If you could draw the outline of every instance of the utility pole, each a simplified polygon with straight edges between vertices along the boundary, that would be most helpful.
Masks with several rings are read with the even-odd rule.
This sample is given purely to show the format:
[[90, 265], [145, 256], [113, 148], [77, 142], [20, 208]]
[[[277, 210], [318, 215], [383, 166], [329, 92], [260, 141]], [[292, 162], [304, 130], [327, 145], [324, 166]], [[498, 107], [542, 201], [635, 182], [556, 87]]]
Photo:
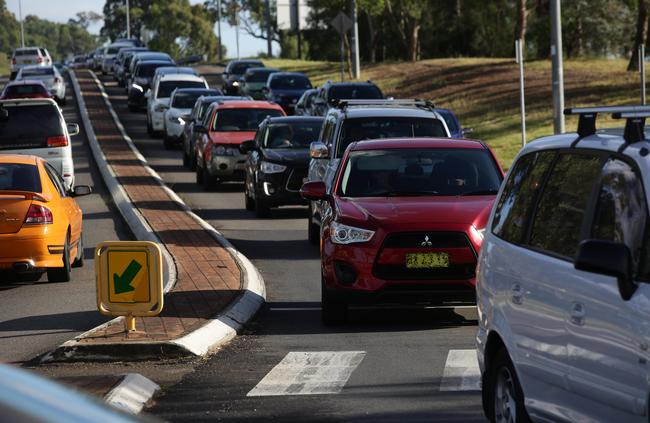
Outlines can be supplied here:
[[238, 5], [235, 5], [234, 14], [235, 12], [234, 21], [235, 19], [236, 39], [237, 60], [241, 59], [240, 58], [240, 53], [239, 32], [239, 27], [240, 23], [239, 18], [239, 9]]
[[563, 70], [562, 36], [560, 0], [550, 0], [550, 7], [551, 29], [551, 47], [552, 69], [553, 112], [554, 118], [554, 134], [563, 133], [565, 130], [565, 123], [563, 111], [564, 107], [564, 93]]
[[24, 27], [24, 25], [22, 15], [22, 0], [19, 0], [19, 14], [21, 33], [21, 45], [23, 49], [25, 46]]
[[222, 42], [221, 25], [221, 0], [217, 0], [217, 13], [218, 17], [217, 18], [218, 36], [218, 40], [219, 48], [218, 53], [219, 61], [223, 60]]
[[130, 9], [129, 0], [126, 0], [126, 23], [127, 35], [127, 39], [129, 39], [131, 38], [130, 27]]
[[645, 64], [645, 47], [642, 43], [638, 48], [638, 59], [640, 76], [641, 90], [641, 102], [644, 106], [646, 103], [646, 87]]
[[300, 16], [300, 4], [301, 0], [295, 0], [295, 13], [296, 19], [297, 41], [297, 48], [298, 60], [302, 59], [301, 39]]
[[272, 48], [272, 34], [271, 13], [271, 9], [270, 0], [266, 0], [266, 14], [267, 36], [267, 55], [270, 59], [271, 58], [273, 57]]
[[358, 13], [357, 4], [356, 0], [351, 0], [352, 6], [353, 36], [352, 49], [353, 47], [353, 75], [355, 79], [360, 79], [360, 66], [359, 43], [358, 18]]

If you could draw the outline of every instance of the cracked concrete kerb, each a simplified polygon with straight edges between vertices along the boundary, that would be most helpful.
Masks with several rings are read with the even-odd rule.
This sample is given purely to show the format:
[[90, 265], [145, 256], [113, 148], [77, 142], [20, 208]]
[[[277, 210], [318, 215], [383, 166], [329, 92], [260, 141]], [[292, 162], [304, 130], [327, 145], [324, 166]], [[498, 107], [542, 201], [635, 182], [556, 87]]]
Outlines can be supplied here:
[[[106, 344], [103, 351], [100, 345], [81, 344], [80, 340], [91, 335], [109, 323], [104, 324], [79, 335], [63, 344], [43, 357], [42, 362], [124, 359], [127, 355], [130, 360], [146, 359], [151, 358], [151, 351], [165, 352], [167, 358], [170, 354], [178, 356], [203, 356], [220, 347], [235, 337], [244, 324], [250, 320], [265, 302], [266, 294], [264, 280], [256, 267], [242, 254], [219, 232], [193, 212], [176, 193], [167, 186], [159, 175], [149, 165], [126, 132], [111, 104], [101, 84], [95, 77], [96, 82], [116, 124], [125, 140], [151, 176], [157, 180], [170, 197], [220, 244], [226, 249], [240, 267], [243, 276], [242, 293], [219, 315], [210, 320], [201, 327], [176, 339], [165, 341], [141, 341], [117, 344]], [[171, 255], [130, 200], [109, 166], [97, 140], [74, 72], [70, 72], [70, 80], [93, 156], [111, 196], [122, 216], [138, 240], [148, 240], [158, 243], [163, 249], [165, 294], [172, 288], [176, 280], [176, 269]], [[143, 353], [143, 357], [138, 357], [138, 353]]]

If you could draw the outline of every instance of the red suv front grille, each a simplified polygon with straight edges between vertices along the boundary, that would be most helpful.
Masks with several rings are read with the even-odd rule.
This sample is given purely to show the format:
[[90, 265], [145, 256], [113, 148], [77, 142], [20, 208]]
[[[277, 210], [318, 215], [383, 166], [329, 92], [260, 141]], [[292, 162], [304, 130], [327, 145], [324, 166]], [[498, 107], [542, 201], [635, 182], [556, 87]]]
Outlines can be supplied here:
[[[462, 232], [410, 232], [389, 234], [384, 241], [373, 266], [373, 273], [376, 277], [387, 280], [466, 280], [475, 277], [476, 254], [466, 234]], [[428, 268], [406, 268], [406, 253], [433, 253], [441, 252], [449, 254], [450, 267]]]

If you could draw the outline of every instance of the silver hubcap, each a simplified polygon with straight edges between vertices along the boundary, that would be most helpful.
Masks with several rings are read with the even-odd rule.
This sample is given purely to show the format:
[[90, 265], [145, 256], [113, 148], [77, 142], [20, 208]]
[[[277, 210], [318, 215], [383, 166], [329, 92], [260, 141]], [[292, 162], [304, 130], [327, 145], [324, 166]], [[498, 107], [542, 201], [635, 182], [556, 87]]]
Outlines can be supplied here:
[[516, 412], [516, 396], [513, 378], [508, 368], [503, 367], [498, 370], [496, 380], [494, 402], [495, 418], [496, 422], [502, 422], [513, 423], [517, 421]]

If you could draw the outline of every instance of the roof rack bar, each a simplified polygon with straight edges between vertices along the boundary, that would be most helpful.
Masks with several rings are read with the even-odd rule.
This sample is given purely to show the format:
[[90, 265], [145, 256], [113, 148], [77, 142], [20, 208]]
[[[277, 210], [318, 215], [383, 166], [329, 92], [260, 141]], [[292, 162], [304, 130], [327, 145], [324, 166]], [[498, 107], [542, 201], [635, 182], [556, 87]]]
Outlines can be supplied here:
[[636, 112], [634, 113], [613, 113], [611, 118], [618, 119], [641, 118], [645, 118], [650, 117], [650, 112]]
[[638, 105], [629, 105], [627, 106], [609, 106], [573, 108], [567, 108], [564, 110], [564, 114], [567, 115], [586, 114], [591, 113], [635, 113], [650, 112], [650, 106]]
[[333, 102], [333, 106], [343, 110], [350, 106], [413, 106], [433, 109], [436, 108], [434, 101], [419, 99], [340, 99], [340, 100]]

